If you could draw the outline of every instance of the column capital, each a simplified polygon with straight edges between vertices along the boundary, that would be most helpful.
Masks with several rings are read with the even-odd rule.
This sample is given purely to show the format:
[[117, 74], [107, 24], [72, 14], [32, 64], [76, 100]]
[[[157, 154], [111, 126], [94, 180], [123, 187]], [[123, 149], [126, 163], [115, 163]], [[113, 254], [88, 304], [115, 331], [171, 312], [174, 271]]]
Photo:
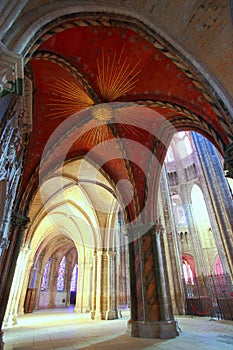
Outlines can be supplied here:
[[11, 219], [11, 225], [14, 227], [20, 227], [24, 229], [28, 228], [27, 227], [27, 225], [30, 221], [30, 218], [18, 213], [14, 212], [12, 212]]
[[32, 249], [27, 246], [22, 246], [20, 249], [20, 251], [24, 253], [24, 254], [28, 254], [31, 253]]
[[105, 248], [101, 248], [96, 251], [96, 255], [99, 257], [105, 255], [106, 255], [107, 251], [107, 249]]
[[2, 42], [0, 42], [0, 72], [1, 70], [0, 79], [0, 97], [1, 97], [9, 93], [16, 93], [23, 96], [23, 87], [24, 67], [23, 58], [17, 54], [10, 51], [6, 48]]
[[111, 257], [114, 257], [118, 254], [114, 251], [107, 251], [107, 255]]
[[165, 230], [163, 226], [160, 222], [156, 222], [151, 229], [153, 234], [158, 235], [158, 234], [162, 235], [163, 234]]

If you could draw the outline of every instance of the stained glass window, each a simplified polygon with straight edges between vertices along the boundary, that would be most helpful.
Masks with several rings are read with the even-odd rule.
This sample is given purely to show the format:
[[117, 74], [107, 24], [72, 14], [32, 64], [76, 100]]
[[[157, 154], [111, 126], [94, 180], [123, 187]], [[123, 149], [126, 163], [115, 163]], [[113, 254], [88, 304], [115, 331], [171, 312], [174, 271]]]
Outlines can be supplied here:
[[45, 267], [45, 268], [42, 278], [41, 287], [41, 291], [42, 291], [46, 290], [48, 283], [48, 277], [50, 265], [51, 259], [49, 259], [46, 264]]
[[76, 264], [73, 269], [72, 274], [71, 282], [70, 291], [75, 291], [77, 290], [77, 286], [78, 270], [78, 265]]
[[66, 257], [64, 256], [61, 261], [60, 264], [58, 272], [57, 283], [57, 291], [64, 291], [65, 283], [65, 278], [66, 262]]

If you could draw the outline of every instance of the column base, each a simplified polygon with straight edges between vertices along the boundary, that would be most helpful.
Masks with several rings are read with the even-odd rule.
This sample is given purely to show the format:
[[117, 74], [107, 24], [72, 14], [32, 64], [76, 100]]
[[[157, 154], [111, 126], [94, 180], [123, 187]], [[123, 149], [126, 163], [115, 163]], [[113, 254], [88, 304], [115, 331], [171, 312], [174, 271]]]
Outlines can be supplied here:
[[118, 319], [122, 317], [121, 314], [120, 310], [115, 310], [113, 311], [108, 311], [106, 314], [106, 315], [107, 318], [105, 319], [109, 320]]
[[86, 313], [90, 312], [90, 307], [85, 307], [79, 308], [81, 307], [75, 307], [74, 310], [75, 313], [80, 313], [78, 314]]
[[18, 317], [17, 313], [16, 315], [9, 315], [5, 317], [3, 323], [4, 327], [2, 328], [11, 327], [17, 324]]
[[153, 322], [139, 321], [135, 321], [129, 320], [128, 322], [126, 334], [132, 337], [151, 338], [161, 338], [165, 339], [174, 338], [179, 335], [177, 321], [173, 320], [167, 321], [159, 321]]
[[121, 316], [120, 310], [117, 310], [113, 311], [91, 311], [91, 319], [96, 320], [112, 320], [120, 318]]

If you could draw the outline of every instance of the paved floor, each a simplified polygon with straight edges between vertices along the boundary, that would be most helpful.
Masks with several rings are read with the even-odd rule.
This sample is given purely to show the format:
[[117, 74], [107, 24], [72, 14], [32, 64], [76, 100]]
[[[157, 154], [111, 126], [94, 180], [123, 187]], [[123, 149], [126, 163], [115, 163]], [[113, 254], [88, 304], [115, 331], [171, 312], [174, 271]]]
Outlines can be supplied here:
[[124, 311], [121, 319], [110, 321], [91, 321], [89, 314], [75, 314], [72, 309], [60, 309], [58, 310], [47, 310], [34, 312], [33, 314], [27, 314], [19, 319], [18, 325], [8, 328], [4, 330], [4, 339], [5, 343], [4, 350], [38, 350], [43, 349], [48, 350], [55, 349], [72, 350], [76, 349], [109, 350], [150, 350], [154, 349], [163, 350], [210, 350], [214, 349], [219, 350], [233, 350], [233, 322], [220, 320], [218, 321], [210, 321], [209, 318], [203, 318], [187, 316], [176, 316], [181, 331], [180, 335], [174, 339], [165, 340], [163, 339], [145, 339], [129, 337], [125, 335], [126, 326], [129, 316], [129, 312]]

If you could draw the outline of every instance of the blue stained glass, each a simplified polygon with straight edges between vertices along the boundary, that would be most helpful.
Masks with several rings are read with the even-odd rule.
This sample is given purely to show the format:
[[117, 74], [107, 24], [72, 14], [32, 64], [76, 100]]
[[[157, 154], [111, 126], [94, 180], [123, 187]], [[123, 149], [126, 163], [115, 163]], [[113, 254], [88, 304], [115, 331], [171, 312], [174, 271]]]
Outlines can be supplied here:
[[66, 263], [66, 257], [64, 256], [61, 261], [60, 264], [58, 273], [57, 282], [57, 288], [56, 286], [57, 291], [64, 291], [65, 283], [65, 279]]
[[50, 263], [51, 259], [49, 259], [46, 264], [45, 267], [45, 268], [42, 278], [41, 287], [41, 291], [42, 291], [46, 290], [48, 283], [48, 276], [50, 265]]
[[72, 274], [71, 282], [70, 291], [76, 291], [77, 289], [77, 285], [78, 269], [78, 265], [76, 264], [73, 269]]

